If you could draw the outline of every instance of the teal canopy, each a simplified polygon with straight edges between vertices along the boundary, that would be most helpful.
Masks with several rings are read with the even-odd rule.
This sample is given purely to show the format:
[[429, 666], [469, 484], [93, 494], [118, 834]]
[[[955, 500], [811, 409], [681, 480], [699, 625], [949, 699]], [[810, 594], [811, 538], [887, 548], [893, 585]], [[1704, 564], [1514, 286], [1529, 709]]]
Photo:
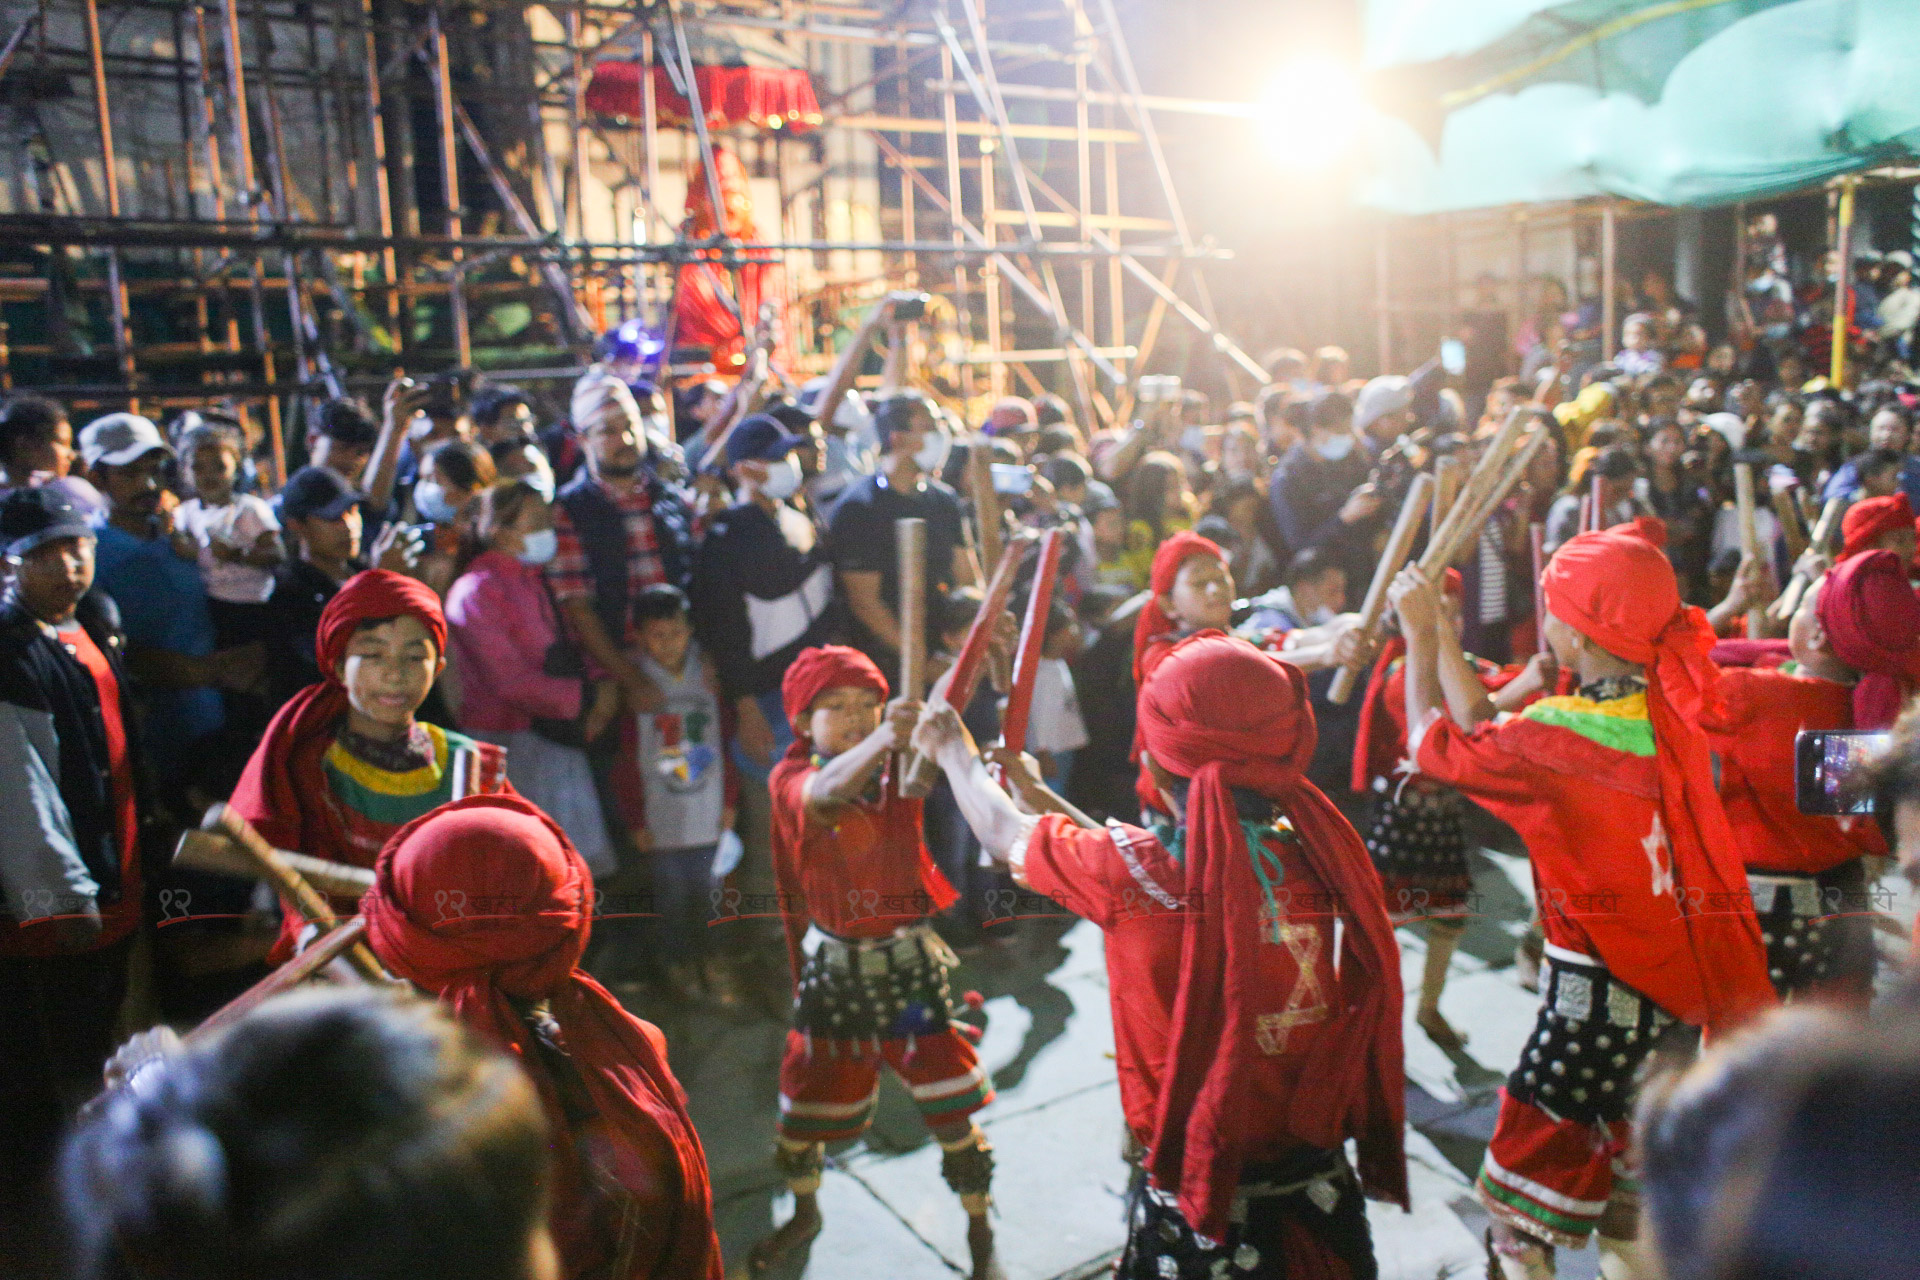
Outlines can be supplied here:
[[1360, 199], [1391, 212], [1415, 213], [1615, 195], [1669, 205], [1718, 204], [1794, 191], [1844, 173], [1920, 155], [1920, 0], [1366, 0], [1366, 60], [1379, 113], [1367, 130], [1369, 153]]

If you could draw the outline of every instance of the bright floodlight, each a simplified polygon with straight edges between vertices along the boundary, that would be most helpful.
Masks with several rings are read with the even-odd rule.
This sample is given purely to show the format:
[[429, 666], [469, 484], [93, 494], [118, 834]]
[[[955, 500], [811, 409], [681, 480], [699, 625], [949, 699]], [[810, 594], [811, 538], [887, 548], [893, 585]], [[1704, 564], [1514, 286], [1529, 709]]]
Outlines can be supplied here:
[[1350, 66], [1327, 54], [1304, 54], [1291, 59], [1277, 73], [1261, 97], [1255, 119], [1261, 131], [1264, 146], [1275, 161], [1287, 167], [1305, 170], [1327, 168], [1342, 158], [1352, 146], [1358, 134], [1366, 104], [1357, 75]]

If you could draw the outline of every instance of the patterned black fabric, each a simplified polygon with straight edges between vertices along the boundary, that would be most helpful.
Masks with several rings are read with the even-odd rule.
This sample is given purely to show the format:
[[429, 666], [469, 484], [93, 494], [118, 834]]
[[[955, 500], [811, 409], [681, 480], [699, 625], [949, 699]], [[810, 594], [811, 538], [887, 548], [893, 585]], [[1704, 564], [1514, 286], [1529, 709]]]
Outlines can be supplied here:
[[804, 962], [799, 978], [794, 1021], [796, 1029], [812, 1036], [844, 1040], [890, 1039], [929, 1034], [949, 1025], [951, 992], [948, 963], [937, 952], [945, 950], [929, 932], [917, 931], [867, 943], [845, 943], [831, 938]]
[[1872, 934], [1872, 903], [1862, 862], [1856, 858], [1818, 876], [1793, 876], [1774, 873], [1751, 873], [1749, 880], [1767, 954], [1770, 979], [1781, 998], [1809, 993], [1817, 988], [1843, 988], [1870, 994], [1877, 963]]
[[1296, 1158], [1246, 1167], [1235, 1203], [1234, 1221], [1224, 1242], [1211, 1242], [1193, 1232], [1172, 1196], [1149, 1187], [1143, 1173], [1136, 1172], [1129, 1198], [1127, 1245], [1114, 1273], [1116, 1280], [1285, 1280], [1289, 1237], [1303, 1230], [1346, 1265], [1352, 1280], [1378, 1280], [1364, 1197], [1341, 1153], [1304, 1148]]
[[1658, 1039], [1675, 1022], [1671, 1015], [1597, 965], [1575, 964], [1550, 954], [1546, 967], [1543, 1002], [1532, 1035], [1505, 1087], [1515, 1099], [1537, 1106], [1560, 1119], [1607, 1125], [1628, 1117], [1640, 1071]]
[[1454, 789], [1408, 780], [1404, 786], [1389, 780], [1376, 799], [1375, 818], [1366, 838], [1366, 846], [1383, 881], [1388, 911], [1396, 920], [1458, 914], [1467, 901], [1472, 885], [1464, 828], [1465, 800]]

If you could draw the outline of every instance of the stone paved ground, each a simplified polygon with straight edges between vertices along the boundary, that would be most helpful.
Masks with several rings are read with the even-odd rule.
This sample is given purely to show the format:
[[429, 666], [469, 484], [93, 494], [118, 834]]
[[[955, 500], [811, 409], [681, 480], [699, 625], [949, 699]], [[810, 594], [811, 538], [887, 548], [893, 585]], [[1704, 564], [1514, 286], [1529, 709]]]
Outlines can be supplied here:
[[[956, 987], [984, 994], [990, 1023], [980, 1049], [998, 1085], [998, 1098], [978, 1117], [997, 1150], [997, 1229], [1008, 1280], [1070, 1280], [1102, 1273], [1122, 1242], [1121, 1214], [1127, 1171], [1119, 1153], [1121, 1127], [1101, 938], [1093, 926], [1069, 920], [1024, 921], [1018, 941], [966, 954]], [[1479, 1239], [1486, 1223], [1468, 1188], [1493, 1124], [1498, 1086], [1531, 1028], [1536, 999], [1514, 981], [1511, 948], [1529, 913], [1530, 884], [1524, 859], [1484, 849], [1474, 856], [1478, 914], [1456, 956], [1442, 1011], [1471, 1039], [1463, 1054], [1441, 1053], [1408, 1019], [1406, 1033], [1413, 1212], [1372, 1206], [1382, 1280], [1423, 1280], [1483, 1274]], [[867, 1137], [833, 1154], [820, 1199], [826, 1224], [809, 1255], [774, 1280], [946, 1280], [965, 1273], [964, 1215], [939, 1176], [939, 1155], [897, 1082], [884, 1083], [879, 1116]], [[663, 1025], [711, 1162], [720, 1235], [729, 1266], [789, 1212], [791, 1203], [769, 1165], [784, 1023], [776, 1019], [778, 975], [769, 971], [761, 1011], [730, 1016], [632, 998], [635, 1009]], [[1416, 930], [1402, 932], [1407, 990], [1417, 990], [1423, 953]], [[1560, 1259], [1564, 1280], [1590, 1280], [1597, 1270], [1592, 1251]], [[1901, 892], [1894, 914], [1911, 922], [1914, 904]]]

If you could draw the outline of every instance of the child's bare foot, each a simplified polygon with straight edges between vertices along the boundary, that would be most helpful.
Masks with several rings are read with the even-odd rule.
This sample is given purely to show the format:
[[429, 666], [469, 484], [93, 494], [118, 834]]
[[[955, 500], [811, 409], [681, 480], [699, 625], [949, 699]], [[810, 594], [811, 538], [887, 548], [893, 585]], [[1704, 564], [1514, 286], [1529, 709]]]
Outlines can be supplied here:
[[796, 1197], [796, 1211], [790, 1219], [752, 1249], [743, 1267], [735, 1273], [735, 1277], [759, 1277], [806, 1248], [821, 1231], [823, 1222], [815, 1197], [811, 1194]]

